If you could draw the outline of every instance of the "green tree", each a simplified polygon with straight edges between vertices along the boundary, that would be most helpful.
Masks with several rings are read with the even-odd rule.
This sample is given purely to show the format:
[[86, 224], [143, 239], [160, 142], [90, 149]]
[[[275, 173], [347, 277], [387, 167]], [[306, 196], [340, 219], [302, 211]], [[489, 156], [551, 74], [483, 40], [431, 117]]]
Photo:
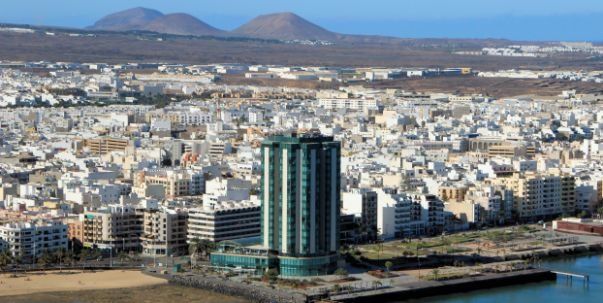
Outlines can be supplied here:
[[54, 259], [52, 255], [46, 252], [43, 252], [37, 259], [37, 264], [43, 268], [54, 263]]
[[8, 265], [13, 263], [14, 262], [14, 258], [8, 252], [4, 252], [0, 254], [0, 270], [4, 270]]
[[389, 273], [394, 264], [390, 261], [386, 261], [384, 265], [385, 265], [387, 272]]
[[436, 267], [436, 269], [434, 269], [433, 268], [432, 273], [434, 277], [434, 280], [438, 280], [438, 277], [439, 271]]
[[348, 275], [348, 273], [346, 269], [342, 268], [338, 268], [334, 273], [334, 274], [343, 278], [347, 277]]
[[277, 269], [273, 268], [269, 269], [264, 273], [264, 279], [271, 283], [271, 284], [275, 283], [278, 279], [278, 277], [279, 273], [278, 273]]
[[121, 262], [125, 262], [130, 261], [131, 258], [130, 255], [124, 252], [120, 252], [117, 257], [117, 259]]
[[206, 259], [210, 252], [214, 250], [216, 247], [215, 243], [206, 239], [200, 239], [196, 238], [191, 241], [191, 242], [189, 246], [189, 253], [191, 254], [191, 258], [199, 258]]
[[336, 284], [332, 286], [331, 291], [335, 293], [339, 293], [342, 289], [342, 287], [338, 284]]

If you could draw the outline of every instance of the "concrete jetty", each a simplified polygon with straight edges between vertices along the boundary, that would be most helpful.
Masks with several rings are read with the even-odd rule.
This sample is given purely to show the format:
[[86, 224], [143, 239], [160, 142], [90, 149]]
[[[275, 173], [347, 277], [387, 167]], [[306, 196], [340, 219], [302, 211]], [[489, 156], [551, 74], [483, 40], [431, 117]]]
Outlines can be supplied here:
[[480, 276], [444, 281], [422, 281], [401, 286], [397, 286], [355, 293], [332, 295], [329, 300], [340, 302], [353, 302], [357, 303], [366, 302], [377, 302], [398, 301], [406, 299], [414, 299], [424, 297], [471, 291], [519, 284], [546, 281], [554, 281], [557, 275], [548, 270], [538, 269], [529, 269], [520, 271], [504, 273], [490, 274], [485, 274]]

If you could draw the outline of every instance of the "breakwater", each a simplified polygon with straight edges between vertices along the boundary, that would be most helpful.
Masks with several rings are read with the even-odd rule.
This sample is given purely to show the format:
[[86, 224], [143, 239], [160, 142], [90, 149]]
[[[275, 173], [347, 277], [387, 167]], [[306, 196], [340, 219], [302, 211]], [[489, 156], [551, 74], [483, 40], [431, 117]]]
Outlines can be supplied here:
[[217, 293], [232, 296], [240, 297], [255, 303], [271, 303], [275, 302], [284, 303], [306, 303], [307, 299], [305, 295], [296, 293], [292, 293], [272, 288], [228, 280], [215, 277], [207, 277], [196, 275], [171, 275], [167, 277], [169, 283], [184, 286], [198, 288], [208, 290]]

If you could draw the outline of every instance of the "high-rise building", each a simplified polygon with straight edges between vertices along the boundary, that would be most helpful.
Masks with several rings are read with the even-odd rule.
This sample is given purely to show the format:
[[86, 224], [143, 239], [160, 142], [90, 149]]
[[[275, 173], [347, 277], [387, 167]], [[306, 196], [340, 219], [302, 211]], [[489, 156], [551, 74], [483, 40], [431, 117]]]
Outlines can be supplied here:
[[[302, 273], [312, 274], [316, 271], [324, 270], [332, 265], [330, 256], [336, 255], [339, 247], [340, 175], [340, 144], [329, 137], [313, 135], [274, 136], [264, 141], [262, 145], [262, 186], [261, 190], [262, 208], [262, 235], [263, 245], [271, 250], [278, 251], [281, 258], [280, 267], [282, 275], [298, 275]], [[296, 257], [308, 258], [296, 261]]]
[[[308, 276], [332, 273], [337, 265], [339, 244], [340, 192], [340, 144], [331, 137], [310, 133], [301, 135], [275, 136], [266, 139], [262, 144], [262, 177], [260, 198], [262, 203], [261, 216], [262, 237], [259, 245], [243, 247], [229, 242], [219, 246], [218, 252], [212, 254], [212, 264], [218, 266], [230, 266], [252, 268], [259, 272], [270, 267], [277, 267], [282, 276]], [[258, 255], [259, 263], [249, 259], [252, 254]]]

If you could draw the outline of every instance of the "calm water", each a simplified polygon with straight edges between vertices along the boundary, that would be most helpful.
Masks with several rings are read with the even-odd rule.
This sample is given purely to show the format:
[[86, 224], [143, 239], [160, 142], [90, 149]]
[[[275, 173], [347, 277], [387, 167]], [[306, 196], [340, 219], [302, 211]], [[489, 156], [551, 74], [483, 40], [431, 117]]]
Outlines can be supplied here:
[[543, 267], [556, 270], [590, 275], [590, 281], [589, 286], [585, 288], [581, 279], [574, 278], [572, 285], [567, 283], [565, 277], [558, 277], [556, 282], [548, 282], [528, 284], [453, 295], [428, 298], [409, 302], [452, 303], [512, 303], [516, 302], [565, 303], [571, 303], [575, 302], [586, 303], [595, 302], [599, 303], [603, 302], [603, 256], [597, 255], [591, 256], [551, 261], [543, 263]]

